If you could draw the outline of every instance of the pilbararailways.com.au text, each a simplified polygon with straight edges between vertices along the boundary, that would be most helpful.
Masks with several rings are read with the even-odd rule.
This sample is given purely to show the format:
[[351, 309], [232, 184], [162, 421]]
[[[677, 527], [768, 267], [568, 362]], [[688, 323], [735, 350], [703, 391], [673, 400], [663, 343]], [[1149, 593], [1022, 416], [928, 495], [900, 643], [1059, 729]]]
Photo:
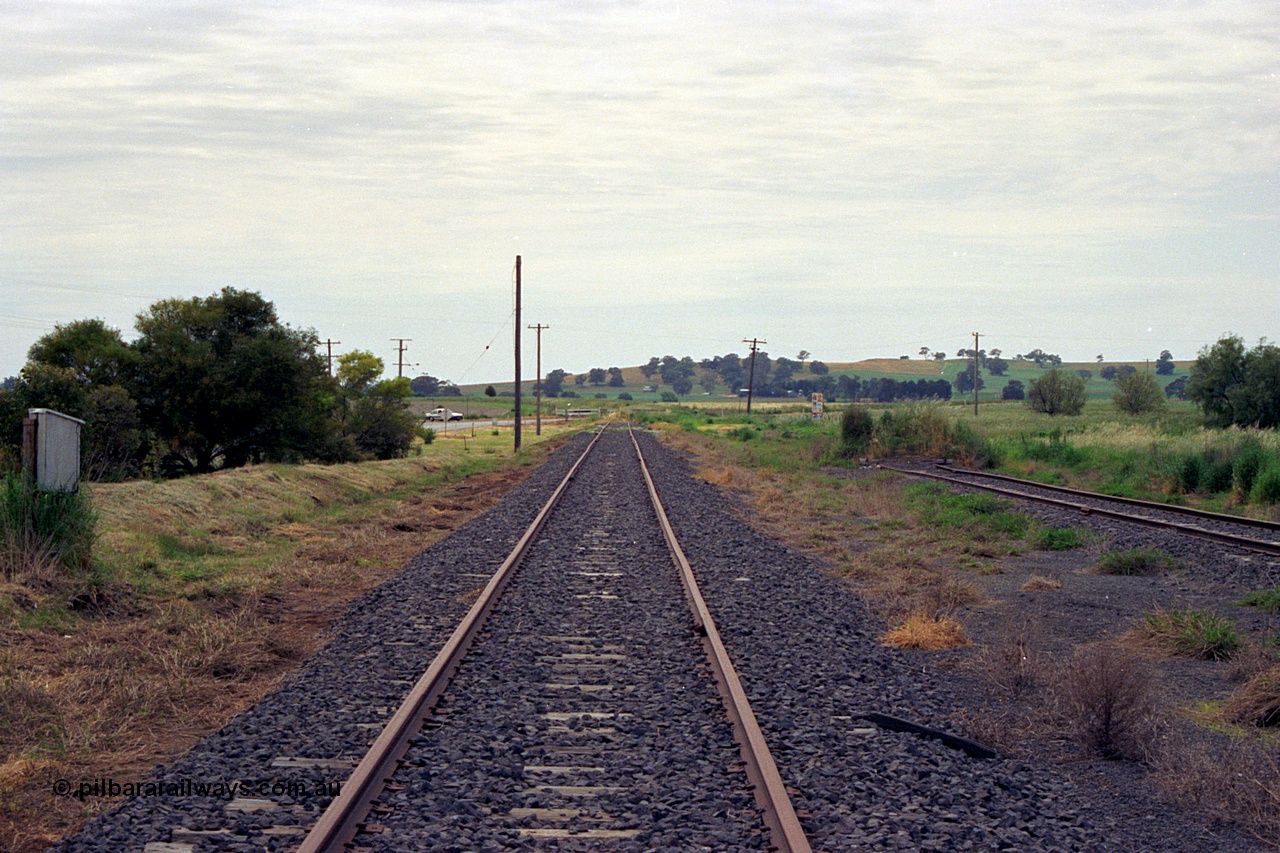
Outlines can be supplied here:
[[60, 797], [73, 797], [82, 801], [90, 798], [141, 797], [176, 798], [207, 797], [228, 800], [238, 797], [255, 798], [337, 796], [341, 791], [341, 782], [318, 780], [266, 780], [253, 782], [237, 781], [212, 781], [189, 779], [174, 781], [136, 781], [120, 783], [113, 779], [102, 778], [75, 782], [60, 778], [52, 783], [53, 794]]

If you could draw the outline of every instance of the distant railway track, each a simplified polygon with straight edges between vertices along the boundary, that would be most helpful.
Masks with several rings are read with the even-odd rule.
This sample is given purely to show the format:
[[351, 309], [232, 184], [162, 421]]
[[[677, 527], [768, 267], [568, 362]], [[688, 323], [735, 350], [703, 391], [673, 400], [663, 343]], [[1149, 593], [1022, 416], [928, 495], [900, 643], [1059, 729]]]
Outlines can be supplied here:
[[[1093, 516], [1113, 519], [1171, 532], [1192, 538], [1274, 556], [1280, 556], [1280, 523], [1119, 496], [1111, 496], [1083, 490], [1040, 483], [995, 473], [973, 471], [939, 463], [920, 468], [880, 463], [881, 467], [896, 472], [978, 489], [1007, 497], [1032, 501]], [[1245, 535], [1245, 529], [1262, 535]]]
[[[749, 785], [763, 825], [753, 827], [754, 809], [730, 806], [741, 826], [716, 827], [734, 821], [708, 812], [706, 832], [788, 853], [808, 853], [810, 847], [720, 635], [664, 509], [638, 443], [630, 436], [635, 455], [628, 463], [619, 446], [622, 429], [611, 432], [612, 445], [601, 451], [603, 429], [582, 453], [358, 766], [298, 849], [299, 853], [336, 853], [353, 845], [389, 850], [424, 850], [442, 836], [459, 835], [458, 842], [504, 846], [541, 840], [601, 846], [641, 834], [640, 816], [660, 796], [667, 765], [691, 760], [676, 745], [699, 741], [697, 735], [633, 737], [671, 726], [706, 731], [710, 721], [687, 702], [670, 700], [662, 691], [698, 668], [685, 658], [668, 674], [665, 661], [681, 658], [699, 636], [747, 772], [741, 779], [720, 754], [721, 767], [698, 769], [688, 795], [707, 796], [706, 785], [725, 785], [716, 800], [732, 804]], [[454, 778], [447, 769], [451, 746], [433, 743], [435, 735], [465, 743], [472, 737], [465, 728], [478, 714], [486, 718], [484, 731], [519, 732], [518, 768], [511, 767], [513, 753], [451, 762], [466, 768]], [[613, 543], [633, 538], [635, 525], [659, 526], [680, 584], [661, 582], [651, 561], [637, 560]], [[441, 788], [468, 789], [468, 778], [513, 779], [506, 797], [478, 796], [463, 806], [451, 792], [446, 812], [436, 812], [430, 800]], [[693, 617], [682, 635], [666, 617], [654, 622], [656, 591], [677, 592], [682, 589]], [[531, 583], [548, 585], [507, 602], [502, 595], [531, 554]], [[633, 501], [618, 495], [638, 468], [651, 508], [644, 519]], [[556, 512], [574, 489], [597, 516], [584, 525], [581, 509]], [[460, 810], [485, 816], [462, 833], [449, 826], [450, 816]], [[590, 485], [575, 483], [593, 453], [600, 455]], [[685, 832], [697, 833], [698, 808], [681, 818]], [[415, 783], [415, 767], [432, 767], [430, 785]], [[480, 644], [492, 651], [468, 666], [467, 654]], [[484, 697], [506, 696], [509, 700], [478, 708]]]

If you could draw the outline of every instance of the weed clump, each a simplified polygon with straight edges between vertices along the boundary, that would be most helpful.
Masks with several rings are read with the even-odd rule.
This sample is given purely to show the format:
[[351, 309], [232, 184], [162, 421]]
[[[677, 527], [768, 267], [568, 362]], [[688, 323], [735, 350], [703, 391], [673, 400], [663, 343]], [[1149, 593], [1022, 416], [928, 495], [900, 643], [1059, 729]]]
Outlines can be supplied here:
[[1219, 661], [1229, 659], [1241, 646], [1240, 636], [1231, 620], [1200, 610], [1171, 611], [1159, 610], [1147, 615], [1139, 629], [1142, 635], [1172, 653], [1180, 656]]
[[1154, 574], [1175, 569], [1180, 565], [1174, 556], [1160, 549], [1148, 548], [1135, 548], [1122, 551], [1109, 552], [1102, 555], [1095, 567], [1096, 571], [1103, 574], [1130, 576]]
[[6, 474], [0, 482], [0, 574], [9, 581], [19, 573], [48, 580], [60, 571], [83, 571], [90, 568], [96, 518], [87, 496], [81, 492], [63, 492], [41, 491], [30, 477]]
[[1275, 614], [1280, 614], [1280, 586], [1268, 589], [1256, 590], [1247, 594], [1238, 603], [1243, 606], [1252, 606], [1264, 611]]
[[1071, 550], [1082, 547], [1088, 543], [1091, 538], [1088, 532], [1077, 528], [1046, 528], [1038, 531], [1034, 537], [1034, 545], [1038, 550], [1055, 551], [1062, 551]]
[[1271, 467], [1261, 472], [1257, 477], [1250, 494], [1250, 499], [1254, 504], [1273, 505], [1280, 502], [1280, 468]]
[[923, 650], [945, 650], [967, 645], [968, 641], [962, 625], [955, 619], [945, 616], [935, 616], [923, 613], [913, 613], [906, 618], [901, 625], [888, 631], [882, 638], [882, 642], [893, 647]]
[[1060, 682], [1059, 700], [1062, 713], [1081, 746], [1102, 757], [1109, 759], [1145, 760], [1159, 728], [1155, 702], [1150, 680], [1137, 658], [1111, 646], [1100, 646], [1081, 650], [1067, 666]]
[[851, 405], [844, 412], [841, 418], [841, 454], [847, 457], [858, 456], [867, 449], [875, 429], [875, 422], [873, 417], [865, 408], [855, 405]]
[[1223, 708], [1223, 717], [1230, 722], [1268, 728], [1280, 726], [1280, 666], [1275, 666], [1254, 676], [1236, 690]]

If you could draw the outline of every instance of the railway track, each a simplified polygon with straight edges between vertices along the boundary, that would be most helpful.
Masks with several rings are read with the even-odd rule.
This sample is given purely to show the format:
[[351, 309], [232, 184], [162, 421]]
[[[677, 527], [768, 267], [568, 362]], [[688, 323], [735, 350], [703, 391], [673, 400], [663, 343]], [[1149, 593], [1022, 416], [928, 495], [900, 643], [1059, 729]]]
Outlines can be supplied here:
[[[556, 490], [301, 846], [298, 853], [335, 853], [353, 845], [378, 851], [420, 850], [456, 843], [460, 849], [531, 849], [548, 840], [561, 850], [602, 850], [624, 841], [649, 847], [697, 842], [723, 850], [775, 849], [787, 853], [808, 853], [809, 845], [696, 580], [670, 525], [640, 449], [628, 430], [598, 433]], [[727, 714], [719, 717], [697, 662], [701, 643]], [[671, 555], [663, 572], [661, 548]]]
[[881, 463], [880, 467], [900, 473], [982, 490], [1012, 498], [1027, 500], [1092, 516], [1108, 518], [1175, 533], [1190, 538], [1271, 556], [1280, 556], [1280, 523], [1118, 496], [1111, 496], [1070, 488], [1039, 483], [996, 473], [972, 471], [938, 463], [925, 468], [898, 466]]

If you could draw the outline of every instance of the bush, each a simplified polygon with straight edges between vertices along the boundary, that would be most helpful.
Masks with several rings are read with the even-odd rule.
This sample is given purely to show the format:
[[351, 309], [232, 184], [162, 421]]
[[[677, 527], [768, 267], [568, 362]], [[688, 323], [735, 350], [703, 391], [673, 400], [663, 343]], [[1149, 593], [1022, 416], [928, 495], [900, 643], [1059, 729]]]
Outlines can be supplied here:
[[1081, 745], [1104, 758], [1138, 760], [1147, 759], [1158, 729], [1156, 708], [1149, 678], [1135, 657], [1108, 646], [1080, 650], [1069, 664], [1060, 683], [1062, 711]]
[[859, 455], [865, 451], [875, 430], [875, 425], [873, 417], [865, 408], [855, 405], [850, 405], [844, 412], [841, 418], [841, 454], [847, 457]]
[[617, 399], [624, 401], [632, 401], [633, 397], [630, 393], [626, 392], [618, 393]]
[[1012, 400], [1017, 401], [1024, 400], [1026, 395], [1024, 384], [1019, 380], [1011, 380], [1002, 389], [1001, 396], [1003, 400]]
[[96, 517], [84, 492], [41, 492], [29, 477], [6, 474], [0, 484], [0, 575], [10, 580], [19, 574], [43, 576], [51, 570], [82, 571], [90, 569]]
[[1115, 385], [1115, 390], [1112, 398], [1117, 408], [1129, 415], [1138, 415], [1163, 409], [1165, 402], [1165, 397], [1156, 378], [1152, 374], [1134, 372], [1118, 376]]
[[1280, 503], [1280, 468], [1270, 467], [1259, 474], [1250, 493], [1250, 500], [1255, 503], [1270, 505]]
[[1079, 376], [1065, 373], [1055, 367], [1042, 376], [1030, 382], [1025, 402], [1034, 411], [1051, 415], [1080, 415], [1085, 403], [1085, 383]]
[[1280, 727], [1280, 665], [1257, 674], [1235, 691], [1223, 708], [1224, 718], [1231, 722], [1262, 727]]
[[1232, 462], [1232, 486], [1237, 496], [1244, 501], [1249, 499], [1258, 475], [1264, 468], [1267, 460], [1266, 453], [1255, 440], [1249, 440], [1237, 453]]
[[665, 390], [660, 393], [660, 401], [667, 403], [674, 403], [678, 402], [678, 396], [673, 391]]

